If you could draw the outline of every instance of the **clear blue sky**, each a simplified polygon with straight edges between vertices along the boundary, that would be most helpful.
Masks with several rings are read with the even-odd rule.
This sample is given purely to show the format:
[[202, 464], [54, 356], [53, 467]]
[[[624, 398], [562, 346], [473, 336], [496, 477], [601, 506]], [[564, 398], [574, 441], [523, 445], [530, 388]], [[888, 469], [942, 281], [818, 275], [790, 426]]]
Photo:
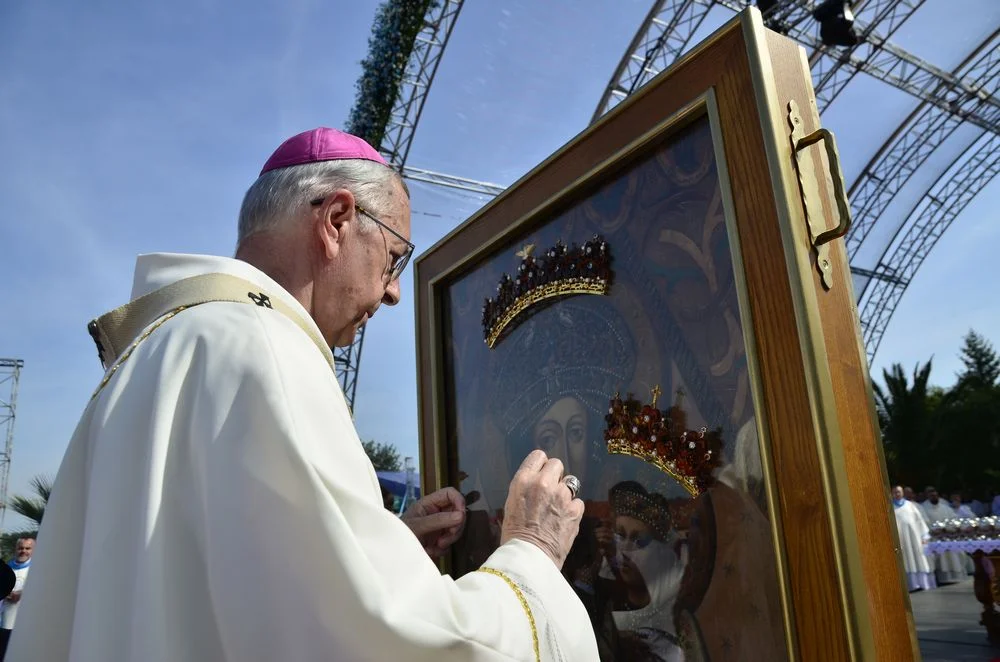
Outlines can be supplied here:
[[[242, 195], [273, 148], [289, 135], [320, 125], [343, 126], [350, 109], [376, 3], [260, 0], [235, 5], [214, 0], [180, 0], [170, 3], [12, 1], [0, 7], [0, 197], [0, 356], [24, 359], [10, 490], [24, 493], [33, 474], [55, 472], [75, 424], [101, 372], [85, 323], [128, 299], [135, 255], [156, 250], [231, 255], [235, 238], [235, 218]], [[441, 65], [413, 145], [409, 164], [507, 185], [584, 128], [619, 58], [648, 9], [649, 1], [548, 0], [544, 1], [467, 2]], [[874, 370], [896, 360], [909, 367], [934, 355], [933, 380], [945, 386], [953, 381], [961, 336], [972, 326], [1000, 344], [1000, 306], [995, 305], [996, 246], [1000, 245], [1000, 184], [995, 180], [966, 210], [940, 242], [909, 289], [886, 334]], [[355, 416], [362, 437], [388, 441], [417, 456], [413, 301], [409, 298], [394, 309], [382, 310], [367, 333]], [[1000, 4], [992, 0], [930, 0], [894, 40], [947, 70], [1000, 22]], [[880, 84], [858, 79], [823, 118], [837, 134], [850, 181], [916, 101]], [[481, 206], [482, 198], [413, 185], [413, 236], [420, 252]], [[713, 28], [729, 15], [719, 9], [709, 22]], [[407, 271], [402, 291], [412, 293], [412, 271]], [[913, 205], [915, 187], [896, 208]], [[937, 174], [931, 167], [920, 182], [933, 181]]]

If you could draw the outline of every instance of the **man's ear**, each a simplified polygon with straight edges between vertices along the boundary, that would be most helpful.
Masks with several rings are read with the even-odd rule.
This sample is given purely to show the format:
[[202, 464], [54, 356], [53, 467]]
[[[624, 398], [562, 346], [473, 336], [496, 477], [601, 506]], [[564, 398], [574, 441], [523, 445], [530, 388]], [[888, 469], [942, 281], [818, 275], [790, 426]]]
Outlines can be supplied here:
[[314, 227], [325, 256], [328, 260], [336, 257], [347, 234], [354, 229], [356, 216], [355, 211], [355, 198], [349, 190], [339, 189], [327, 196], [317, 210]]

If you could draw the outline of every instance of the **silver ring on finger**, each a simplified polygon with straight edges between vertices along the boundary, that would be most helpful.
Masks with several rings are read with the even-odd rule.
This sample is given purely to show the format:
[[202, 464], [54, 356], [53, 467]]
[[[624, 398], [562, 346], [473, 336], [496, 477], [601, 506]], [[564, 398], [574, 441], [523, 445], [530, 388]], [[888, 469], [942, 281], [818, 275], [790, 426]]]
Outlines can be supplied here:
[[571, 492], [571, 498], [575, 499], [581, 487], [581, 482], [575, 475], [567, 475], [563, 477], [562, 481]]

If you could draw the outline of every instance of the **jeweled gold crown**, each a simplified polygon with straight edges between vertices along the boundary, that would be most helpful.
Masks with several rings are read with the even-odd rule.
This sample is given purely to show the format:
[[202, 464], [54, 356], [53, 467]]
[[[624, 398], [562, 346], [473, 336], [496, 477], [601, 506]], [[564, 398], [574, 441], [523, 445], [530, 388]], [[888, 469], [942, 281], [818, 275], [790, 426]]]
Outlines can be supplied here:
[[654, 465], [675, 479], [694, 497], [703, 493], [714, 481], [713, 472], [720, 465], [722, 442], [719, 430], [685, 430], [685, 418], [679, 404], [665, 411], [657, 409], [657, 400], [662, 392], [657, 385], [652, 390], [652, 403], [642, 404], [630, 394], [623, 401], [617, 393], [612, 399], [606, 419], [607, 425], [604, 435], [609, 453], [633, 456]]
[[514, 276], [504, 274], [497, 287], [497, 296], [484, 302], [482, 319], [485, 343], [492, 349], [506, 330], [512, 329], [533, 305], [546, 300], [577, 294], [603, 295], [607, 293], [612, 279], [610, 248], [603, 239], [596, 235], [582, 246], [574, 245], [568, 249], [561, 241], [537, 258], [533, 255], [534, 245], [526, 246], [516, 254], [523, 259]]

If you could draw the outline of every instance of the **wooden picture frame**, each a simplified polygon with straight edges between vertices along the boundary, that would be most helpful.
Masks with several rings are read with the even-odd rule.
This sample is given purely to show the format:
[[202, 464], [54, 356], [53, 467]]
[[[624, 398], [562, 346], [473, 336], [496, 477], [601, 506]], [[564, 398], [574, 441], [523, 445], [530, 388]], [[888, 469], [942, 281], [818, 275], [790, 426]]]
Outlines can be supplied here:
[[[846, 206], [832, 137], [821, 132], [804, 51], [791, 41], [764, 28], [759, 12], [751, 7], [545, 161], [425, 253], [415, 262], [422, 487], [425, 492], [450, 484], [471, 492], [462, 454], [479, 454], [478, 481], [495, 486], [508, 479], [513, 467], [485, 456], [510, 453], [497, 405], [523, 398], [533, 387], [503, 373], [517, 350], [511, 349], [535, 319], [540, 334], [576, 339], [572, 330], [604, 322], [570, 322], [571, 302], [580, 301], [580, 319], [602, 320], [583, 309], [610, 299], [619, 318], [631, 309], [646, 317], [670, 305], [626, 293], [645, 277], [634, 255], [666, 269], [654, 275], [661, 293], [689, 260], [731, 265], [718, 271], [728, 288], [724, 297], [697, 283], [680, 297], [692, 307], [703, 287], [708, 313], [680, 330], [677, 342], [665, 340], [667, 325], [648, 324], [647, 339], [630, 327], [635, 347], [629, 350], [655, 377], [618, 379], [625, 388], [673, 379], [694, 391], [694, 419], [722, 431], [731, 465], [736, 433], [750, 433], [760, 480], [758, 500], [767, 528], [764, 555], [734, 552], [734, 574], [748, 557], [773, 555], [773, 576], [750, 594], [774, 594], [764, 611], [782, 641], [749, 623], [760, 608], [731, 615], [722, 601], [706, 607], [703, 589], [692, 628], [717, 628], [719, 635], [698, 634], [706, 659], [913, 660], [918, 654], [899, 556], [867, 366], [843, 240]], [[512, 329], [496, 350], [472, 345], [472, 329], [481, 323], [483, 299], [495, 294], [498, 275], [515, 271], [519, 249], [533, 240], [544, 251], [556, 240], [584, 242], [596, 226], [610, 246], [616, 278], [607, 297], [584, 295], [559, 299]], [[697, 356], [702, 336], [717, 336], [729, 328], [733, 350], [717, 370], [674, 349], [686, 345]], [[683, 230], [685, 208], [719, 219], [698, 239], [696, 226]], [[601, 335], [584, 335], [567, 356], [603, 355]], [[652, 241], [629, 239], [632, 228], [644, 223], [670, 246], [652, 256]], [[675, 524], [700, 508], [697, 498], [669, 512]], [[677, 544], [694, 568], [698, 542], [682, 535]], [[689, 636], [683, 609], [673, 603], [675, 636]], [[615, 369], [597, 366], [594, 374], [612, 375], [595, 390], [609, 398]], [[568, 320], [560, 335], [544, 326], [562, 310]], [[715, 515], [741, 508], [715, 496]], [[445, 569], [455, 571], [473, 561], [451, 558]], [[692, 193], [689, 182], [716, 178]], [[494, 497], [488, 512], [502, 512]], [[702, 572], [727, 573], [727, 565]]]

